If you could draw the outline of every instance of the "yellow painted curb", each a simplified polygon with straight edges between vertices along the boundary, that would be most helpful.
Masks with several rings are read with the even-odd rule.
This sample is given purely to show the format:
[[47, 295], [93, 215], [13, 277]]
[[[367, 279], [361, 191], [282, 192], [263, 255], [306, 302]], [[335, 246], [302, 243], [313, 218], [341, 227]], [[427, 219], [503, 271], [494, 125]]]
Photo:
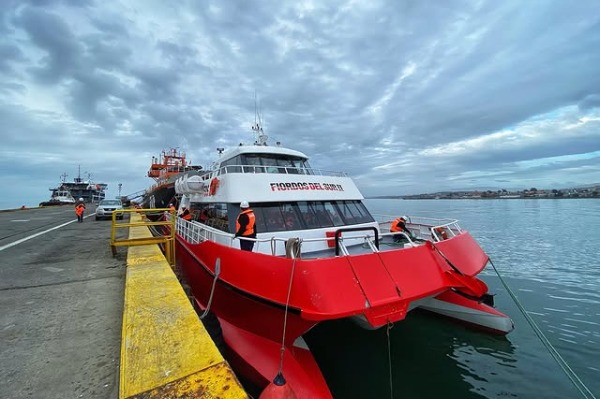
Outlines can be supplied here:
[[[129, 247], [128, 252], [123, 321], [121, 354], [120, 399], [147, 398], [248, 398], [226, 361], [222, 357], [191, 305], [173, 271], [156, 245]], [[147, 227], [131, 227], [130, 238], [140, 238], [150, 234]]]

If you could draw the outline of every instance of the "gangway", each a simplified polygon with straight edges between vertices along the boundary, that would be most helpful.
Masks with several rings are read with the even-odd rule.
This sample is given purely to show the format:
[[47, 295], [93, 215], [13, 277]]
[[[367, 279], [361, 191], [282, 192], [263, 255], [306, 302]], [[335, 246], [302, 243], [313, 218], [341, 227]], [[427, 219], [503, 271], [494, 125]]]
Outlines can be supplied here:
[[135, 200], [143, 197], [146, 192], [146, 190], [145, 189], [123, 196], [120, 197], [121, 201], [124, 205], [125, 206], [129, 206], [133, 200]]

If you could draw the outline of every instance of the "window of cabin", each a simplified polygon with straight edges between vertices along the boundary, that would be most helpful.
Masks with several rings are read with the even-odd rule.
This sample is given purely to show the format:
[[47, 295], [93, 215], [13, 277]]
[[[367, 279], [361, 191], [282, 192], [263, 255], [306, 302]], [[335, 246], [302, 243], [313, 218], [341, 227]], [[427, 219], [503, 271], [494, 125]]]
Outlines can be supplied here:
[[298, 208], [303, 221], [306, 228], [311, 228], [330, 227], [334, 225], [333, 222], [326, 209], [323, 202], [316, 202], [313, 201], [309, 202], [298, 202]]
[[242, 158], [242, 162], [244, 166], [244, 173], [264, 173], [265, 171], [261, 164], [261, 158], [257, 155], [243, 155]]
[[226, 204], [222, 203], [209, 203], [211, 204], [192, 202], [190, 205], [190, 210], [192, 214], [192, 219], [211, 227], [227, 232], [229, 232], [229, 221]]
[[[240, 156], [226, 162], [227, 165], [243, 165], [244, 173], [262, 173], [301, 174], [312, 174], [309, 170], [310, 167], [308, 163], [305, 159], [283, 155], [248, 154], [244, 154]], [[231, 173], [235, 170], [229, 166], [227, 169], [227, 173]]]
[[223, 168], [221, 173], [227, 174], [228, 173], [240, 173], [241, 171], [241, 158], [239, 155], [237, 156], [222, 162], [221, 164], [221, 168]]
[[300, 229], [301, 225], [296, 212], [291, 204], [279, 203], [271, 203], [252, 206], [253, 211], [255, 212], [257, 232], [273, 232]]
[[279, 168], [277, 164], [277, 159], [272, 157], [262, 157], [261, 159], [262, 163], [266, 168], [266, 172], [269, 173], [282, 173]]
[[324, 209], [328, 214], [334, 226], [340, 226], [344, 225], [344, 222], [339, 212], [337, 207], [331, 202], [328, 201], [324, 203]]
[[336, 201], [338, 206], [340, 210], [341, 215], [346, 224], [356, 224], [370, 222], [374, 220], [364, 205], [359, 201]]

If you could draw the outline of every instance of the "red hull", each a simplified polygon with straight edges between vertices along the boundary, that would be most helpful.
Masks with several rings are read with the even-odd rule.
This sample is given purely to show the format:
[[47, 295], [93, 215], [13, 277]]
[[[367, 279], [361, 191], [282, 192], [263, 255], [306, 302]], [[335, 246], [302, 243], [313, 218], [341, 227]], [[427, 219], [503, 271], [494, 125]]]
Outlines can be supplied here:
[[191, 245], [178, 236], [177, 243], [177, 261], [200, 307], [206, 307], [211, 294], [217, 258], [220, 259], [220, 272], [212, 299], [211, 310], [220, 319], [226, 343], [235, 354], [233, 362], [244, 376], [261, 386], [272, 380], [278, 371], [285, 310], [291, 278], [293, 274], [286, 329], [284, 374], [300, 398], [329, 398], [331, 395], [310, 352], [293, 346], [294, 341], [320, 321], [356, 316], [364, 317], [371, 327], [378, 327], [404, 319], [412, 302], [438, 295], [452, 288], [474, 296], [480, 296], [487, 292], [485, 284], [474, 276], [482, 270], [488, 260], [487, 256], [467, 232], [432, 246], [431, 242], [418, 247], [349, 256], [330, 257], [318, 259], [293, 259], [243, 251], [209, 241]]

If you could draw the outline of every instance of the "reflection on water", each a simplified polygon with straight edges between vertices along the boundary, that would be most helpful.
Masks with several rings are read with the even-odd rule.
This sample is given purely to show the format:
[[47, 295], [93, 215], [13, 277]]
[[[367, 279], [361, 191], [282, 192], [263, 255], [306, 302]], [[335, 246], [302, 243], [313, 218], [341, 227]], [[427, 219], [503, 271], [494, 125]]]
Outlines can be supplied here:
[[[307, 340], [329, 383], [335, 398], [389, 398], [393, 388], [394, 398], [439, 398], [450, 392], [459, 393], [461, 398], [478, 398], [513, 395], [509, 387], [501, 383], [508, 379], [507, 374], [514, 373], [515, 366], [514, 347], [508, 339], [465, 330], [463, 326], [441, 319], [424, 312], [411, 312], [405, 322], [397, 323], [390, 331], [389, 347], [386, 327], [373, 331], [366, 331], [348, 321], [329, 322], [319, 326], [308, 334]], [[391, 357], [393, 379], [390, 390], [388, 349]]]
[[[375, 331], [365, 331], [347, 321], [329, 322], [319, 326], [309, 333], [306, 339], [322, 369], [335, 398], [390, 398], [389, 353], [392, 360], [392, 385], [394, 398], [575, 398], [581, 397], [519, 312], [492, 269], [488, 268], [481, 276], [496, 294], [495, 300], [497, 308], [512, 317], [516, 327], [507, 337], [490, 336], [424, 313], [411, 312], [405, 321], [398, 323], [391, 329], [389, 346], [385, 328]], [[600, 241], [600, 200], [432, 200], [428, 201], [366, 200], [367, 205], [373, 213], [392, 215], [405, 214], [459, 219], [462, 227], [470, 231], [490, 256], [510, 287], [552, 344], [593, 393], [600, 394], [600, 383], [597, 379], [600, 366], [600, 267], [597, 248]]]

